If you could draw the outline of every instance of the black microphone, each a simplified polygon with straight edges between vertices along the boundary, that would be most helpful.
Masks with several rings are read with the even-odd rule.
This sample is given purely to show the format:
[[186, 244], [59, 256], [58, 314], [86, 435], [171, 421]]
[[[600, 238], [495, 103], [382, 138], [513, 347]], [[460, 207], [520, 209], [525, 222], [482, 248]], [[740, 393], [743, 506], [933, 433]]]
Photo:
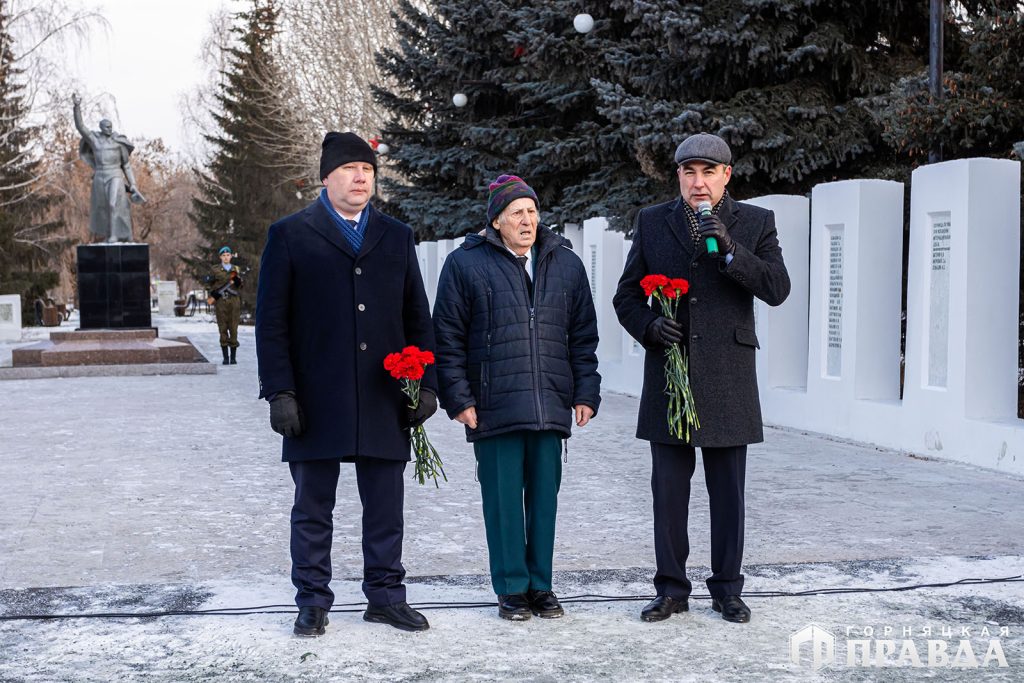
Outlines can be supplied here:
[[[712, 214], [713, 207], [711, 203], [705, 200], [700, 202], [697, 207], [697, 212], [700, 217], [710, 217]], [[708, 253], [712, 254], [719, 252], [717, 240], [713, 237], [708, 237], [706, 240], [706, 248]]]

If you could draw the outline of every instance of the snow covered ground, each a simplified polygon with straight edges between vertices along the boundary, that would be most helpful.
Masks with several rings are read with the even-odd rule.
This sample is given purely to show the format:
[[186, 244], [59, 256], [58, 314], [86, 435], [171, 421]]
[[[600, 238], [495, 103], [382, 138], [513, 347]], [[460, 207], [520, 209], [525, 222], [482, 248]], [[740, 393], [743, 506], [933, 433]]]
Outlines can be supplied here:
[[[690, 522], [695, 593], [690, 612], [655, 625], [639, 622], [643, 599], [602, 602], [566, 602], [566, 619], [513, 624], [499, 619], [493, 606], [429, 609], [432, 630], [414, 635], [360, 621], [359, 505], [353, 477], [343, 475], [335, 518], [336, 608], [325, 638], [294, 639], [287, 543], [291, 483], [258, 393], [251, 327], [242, 327], [239, 363], [209, 375], [16, 380], [0, 382], [0, 616], [216, 609], [281, 605], [253, 615], [0, 621], [0, 681], [518, 680], [1007, 680], [1024, 680], [1024, 583], [1008, 582], [902, 591], [795, 596], [783, 594], [827, 588], [883, 588], [1024, 575], [1024, 481], [1004, 474], [785, 430], [766, 429], [766, 442], [749, 449], [747, 485], [746, 591], [754, 619], [747, 625], [728, 624], [712, 612], [701, 581], [709, 574], [707, 498], [698, 466]], [[632, 437], [637, 400], [608, 394], [597, 418], [570, 440], [560, 499], [555, 588], [559, 595], [649, 596], [653, 571], [648, 450]], [[450, 477], [440, 488], [407, 485], [405, 559], [411, 603], [490, 603], [486, 550], [472, 453], [459, 426], [440, 415], [426, 423]], [[163, 336], [187, 335], [213, 361], [219, 357], [216, 327], [208, 318], [156, 318]], [[807, 643], [792, 662], [789, 637], [810, 623], [835, 636], [835, 663], [814, 670]], [[981, 668], [943, 666], [940, 639], [951, 661], [966, 638]], [[882, 667], [862, 667], [860, 646], [846, 641], [869, 640], [871, 662], [894, 641]], [[12, 344], [0, 344], [0, 365], [9, 364]], [[991, 642], [996, 639], [1007, 664], [1001, 667]], [[23, 344], [50, 331], [29, 330]], [[915, 667], [908, 646], [918, 652], [923, 666]]]

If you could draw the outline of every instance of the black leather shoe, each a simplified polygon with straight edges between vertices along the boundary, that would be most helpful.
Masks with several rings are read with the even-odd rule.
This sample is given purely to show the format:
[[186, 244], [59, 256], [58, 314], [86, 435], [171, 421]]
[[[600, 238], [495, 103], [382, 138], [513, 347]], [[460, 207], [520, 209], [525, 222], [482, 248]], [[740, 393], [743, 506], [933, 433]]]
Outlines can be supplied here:
[[716, 612], [720, 612], [724, 620], [736, 623], [746, 623], [750, 621], [751, 616], [751, 612], [749, 608], [742, 600], [739, 596], [726, 596], [721, 599], [712, 599], [712, 609]]
[[229, 351], [227, 346], [221, 346], [223, 358], [222, 365], [228, 365], [230, 361], [229, 360]]
[[654, 622], [664, 620], [668, 618], [673, 614], [688, 611], [688, 599], [678, 600], [668, 596], [663, 596], [659, 595], [644, 607], [641, 612], [641, 620], [648, 622]]
[[419, 612], [413, 609], [405, 602], [401, 602], [386, 606], [368, 607], [363, 616], [364, 621], [387, 624], [404, 631], [415, 632], [429, 630], [429, 624], [426, 618]]
[[230, 364], [237, 364], [236, 357], [236, 347], [230, 347]]
[[293, 631], [295, 635], [307, 637], [316, 637], [324, 635], [325, 629], [329, 622], [327, 615], [329, 610], [314, 606], [305, 606], [299, 608], [299, 613], [295, 621]]
[[538, 617], [549, 619], [563, 617], [564, 611], [555, 594], [551, 591], [542, 591], [530, 590], [527, 594], [527, 598], [531, 612]]
[[527, 597], [523, 594], [498, 595], [498, 606], [499, 616], [505, 619], [516, 621], [526, 620], [530, 619], [532, 614], [530, 604]]

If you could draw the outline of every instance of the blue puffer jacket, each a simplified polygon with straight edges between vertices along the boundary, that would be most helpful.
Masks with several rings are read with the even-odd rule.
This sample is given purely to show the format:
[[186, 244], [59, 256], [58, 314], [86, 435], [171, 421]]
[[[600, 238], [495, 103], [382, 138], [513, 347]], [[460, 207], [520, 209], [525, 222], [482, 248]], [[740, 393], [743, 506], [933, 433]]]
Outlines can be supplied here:
[[441, 405], [452, 419], [471, 405], [476, 407], [478, 428], [466, 432], [469, 441], [518, 430], [554, 430], [568, 437], [571, 433], [573, 406], [583, 404], [597, 411], [600, 403], [600, 376], [597, 370], [598, 327], [590, 288], [583, 265], [567, 240], [546, 228], [540, 228], [536, 249], [534, 297], [529, 297], [525, 272], [491, 226], [485, 235], [473, 234], [446, 259], [440, 278], [433, 312]]

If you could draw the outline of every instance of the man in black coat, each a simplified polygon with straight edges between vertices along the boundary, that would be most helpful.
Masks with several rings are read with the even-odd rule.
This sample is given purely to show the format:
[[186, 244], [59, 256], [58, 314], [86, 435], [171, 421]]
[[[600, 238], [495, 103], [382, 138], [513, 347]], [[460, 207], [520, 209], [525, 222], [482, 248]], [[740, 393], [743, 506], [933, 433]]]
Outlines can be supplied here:
[[[710, 502], [712, 575], [707, 581], [713, 607], [726, 621], [749, 622], [751, 612], [740, 597], [743, 585], [741, 570], [744, 533], [744, 487], [747, 444], [764, 441], [755, 367], [755, 350], [758, 344], [754, 328], [753, 296], [775, 307], [789, 295], [790, 283], [779, 246], [773, 212], [734, 201], [725, 188], [731, 176], [731, 151], [723, 138], [702, 132], [683, 141], [676, 150], [681, 199], [642, 209], [634, 226], [633, 241], [613, 302], [620, 324], [646, 348], [644, 380], [636, 436], [651, 443], [657, 597], [640, 612], [644, 621], [658, 621], [687, 609], [691, 586], [685, 567], [689, 551], [687, 524], [690, 480], [695, 469], [695, 447], [700, 446]], [[688, 354], [690, 383], [700, 427], [692, 432], [689, 444], [671, 435], [668, 428], [665, 365], [665, 349], [678, 342]], [[650, 273], [689, 280], [689, 291], [678, 306], [676, 319], [667, 318], [646, 297], [639, 281]]]
[[363, 619], [413, 631], [428, 629], [427, 619], [407, 605], [401, 554], [403, 531], [403, 473], [410, 456], [409, 427], [422, 423], [436, 410], [436, 374], [430, 366], [423, 379], [418, 410], [410, 411], [400, 385], [383, 367], [384, 356], [412, 344], [432, 351], [434, 340], [428, 301], [419, 270], [412, 229], [370, 205], [377, 160], [370, 146], [355, 134], [329, 132], [323, 142], [320, 172], [325, 188], [316, 202], [271, 225], [261, 262], [256, 311], [256, 336], [261, 396], [270, 402], [271, 427], [283, 437], [283, 460], [288, 462], [296, 490], [291, 516], [292, 577], [299, 614], [293, 630], [299, 636], [323, 635], [334, 596], [330, 589], [332, 517], [341, 462], [353, 462], [362, 505], [363, 590], [369, 604]]
[[512, 620], [561, 617], [564, 611], [552, 589], [552, 566], [557, 498], [561, 475], [561, 440], [570, 436], [572, 419], [581, 428], [598, 412], [600, 379], [597, 369], [598, 328], [590, 288], [583, 265], [566, 240], [538, 224], [537, 195], [517, 176], [503, 175], [491, 184], [487, 214], [490, 224], [482, 234], [469, 235], [461, 247], [448, 256], [441, 274], [434, 309], [441, 402], [450, 417], [466, 425], [467, 440], [473, 443], [481, 489], [492, 586], [498, 597], [500, 617]]

